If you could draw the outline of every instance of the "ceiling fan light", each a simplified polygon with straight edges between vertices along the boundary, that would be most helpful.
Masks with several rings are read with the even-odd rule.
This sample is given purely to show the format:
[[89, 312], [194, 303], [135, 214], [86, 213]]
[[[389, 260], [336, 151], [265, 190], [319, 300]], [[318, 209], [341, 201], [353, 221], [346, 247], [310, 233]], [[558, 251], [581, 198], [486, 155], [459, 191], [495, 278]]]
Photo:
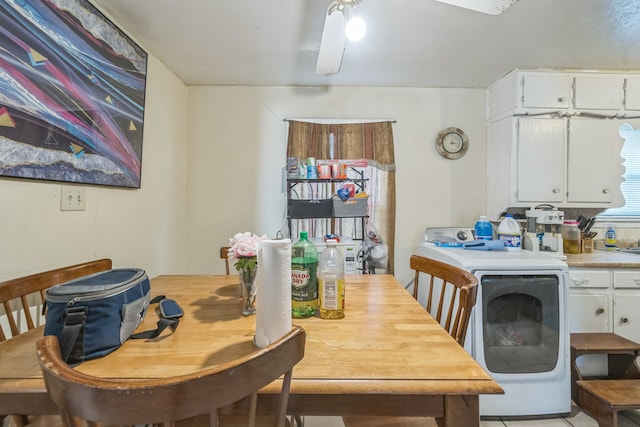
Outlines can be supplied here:
[[355, 42], [360, 41], [365, 36], [366, 32], [366, 24], [362, 18], [355, 16], [347, 22], [345, 30], [348, 39]]

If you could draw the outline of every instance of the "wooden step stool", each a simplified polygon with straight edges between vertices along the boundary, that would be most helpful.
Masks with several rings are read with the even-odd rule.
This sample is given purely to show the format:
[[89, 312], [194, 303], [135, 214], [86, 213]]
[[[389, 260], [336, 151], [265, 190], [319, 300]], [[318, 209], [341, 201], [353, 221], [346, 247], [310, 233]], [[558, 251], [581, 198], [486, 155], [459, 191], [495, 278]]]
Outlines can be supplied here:
[[[640, 344], [611, 333], [571, 333], [571, 363], [572, 385], [572, 398], [577, 405], [598, 421], [600, 427], [609, 426], [617, 426], [617, 412], [623, 410], [640, 409], [640, 369], [635, 359], [640, 355]], [[583, 377], [576, 363], [577, 358], [586, 354], [607, 354], [608, 373], [605, 377]]]
[[578, 404], [583, 410], [597, 421], [600, 427], [617, 427], [617, 412], [624, 410], [629, 410], [640, 409], [640, 379], [632, 380], [592, 380], [578, 381], [577, 386], [578, 398], [580, 403]]

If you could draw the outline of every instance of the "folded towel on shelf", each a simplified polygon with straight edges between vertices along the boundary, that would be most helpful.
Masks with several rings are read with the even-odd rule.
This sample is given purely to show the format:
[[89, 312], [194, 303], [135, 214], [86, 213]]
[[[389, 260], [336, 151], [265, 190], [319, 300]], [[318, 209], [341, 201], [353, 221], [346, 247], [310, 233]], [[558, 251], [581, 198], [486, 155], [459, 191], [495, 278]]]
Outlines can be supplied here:
[[507, 250], [502, 240], [476, 240], [472, 241], [463, 243], [463, 247], [464, 249], [492, 251], [503, 251]]

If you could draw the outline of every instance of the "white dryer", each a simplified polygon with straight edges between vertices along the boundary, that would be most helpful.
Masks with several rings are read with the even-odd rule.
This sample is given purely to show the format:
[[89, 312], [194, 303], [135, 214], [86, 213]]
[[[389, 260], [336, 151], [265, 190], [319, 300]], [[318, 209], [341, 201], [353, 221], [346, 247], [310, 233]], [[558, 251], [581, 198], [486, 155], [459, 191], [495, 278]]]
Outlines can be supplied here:
[[[571, 410], [570, 383], [568, 308], [568, 265], [558, 258], [525, 250], [515, 252], [471, 250], [458, 246], [463, 242], [473, 240], [472, 229], [467, 227], [426, 228], [424, 239], [416, 249], [416, 254], [463, 268], [476, 276], [479, 282], [478, 297], [472, 315], [464, 347], [474, 358], [505, 390], [505, 395], [480, 395], [480, 414], [484, 417], [531, 417], [569, 414]], [[426, 293], [419, 292], [418, 300], [426, 306]], [[423, 291], [426, 286], [421, 286], [419, 290]]]

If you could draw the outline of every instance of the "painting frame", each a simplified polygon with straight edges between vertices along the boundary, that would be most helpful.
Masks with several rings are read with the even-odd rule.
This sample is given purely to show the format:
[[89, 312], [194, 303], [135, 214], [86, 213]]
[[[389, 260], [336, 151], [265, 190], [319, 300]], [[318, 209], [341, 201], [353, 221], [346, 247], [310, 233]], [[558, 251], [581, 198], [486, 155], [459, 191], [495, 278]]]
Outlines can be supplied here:
[[116, 187], [140, 188], [148, 55], [135, 41], [87, 0], [0, 0], [0, 177], [19, 178]]

